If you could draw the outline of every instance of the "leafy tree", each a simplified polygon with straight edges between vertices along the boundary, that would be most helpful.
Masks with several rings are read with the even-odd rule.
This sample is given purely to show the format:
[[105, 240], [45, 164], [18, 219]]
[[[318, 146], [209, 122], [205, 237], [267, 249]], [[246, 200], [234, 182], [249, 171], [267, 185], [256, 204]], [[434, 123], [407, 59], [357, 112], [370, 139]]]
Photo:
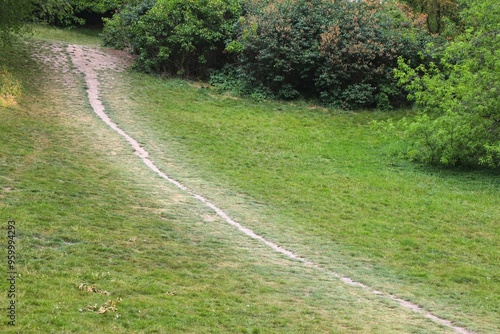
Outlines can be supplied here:
[[24, 25], [24, 20], [30, 17], [32, 10], [32, 0], [0, 0], [0, 44], [10, 39], [14, 35], [19, 33], [23, 31]]
[[469, 8], [462, 13], [467, 30], [447, 47], [437, 61], [426, 66], [411, 67], [411, 63], [400, 60], [400, 66], [397, 75], [399, 79], [412, 93], [408, 96], [423, 107], [423, 111], [415, 121], [406, 125], [406, 136], [409, 142], [408, 156], [414, 160], [449, 166], [486, 166], [492, 168], [500, 168], [500, 34], [500, 8], [496, 0], [474, 0], [469, 2]]
[[427, 14], [427, 25], [429, 30], [433, 33], [443, 33], [448, 29], [453, 29], [453, 26], [458, 23], [459, 15], [459, 3], [455, 0], [401, 0], [411, 6], [416, 12]]

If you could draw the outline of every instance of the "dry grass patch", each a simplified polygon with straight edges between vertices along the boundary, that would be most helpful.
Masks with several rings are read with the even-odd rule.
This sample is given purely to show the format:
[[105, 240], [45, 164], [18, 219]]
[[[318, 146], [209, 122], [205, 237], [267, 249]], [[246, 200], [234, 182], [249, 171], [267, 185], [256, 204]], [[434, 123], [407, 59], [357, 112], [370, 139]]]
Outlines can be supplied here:
[[20, 81], [13, 77], [13, 75], [9, 72], [5, 66], [0, 66], [0, 106], [5, 107], [9, 107], [13, 106], [17, 104], [16, 100], [21, 96], [21, 85]]

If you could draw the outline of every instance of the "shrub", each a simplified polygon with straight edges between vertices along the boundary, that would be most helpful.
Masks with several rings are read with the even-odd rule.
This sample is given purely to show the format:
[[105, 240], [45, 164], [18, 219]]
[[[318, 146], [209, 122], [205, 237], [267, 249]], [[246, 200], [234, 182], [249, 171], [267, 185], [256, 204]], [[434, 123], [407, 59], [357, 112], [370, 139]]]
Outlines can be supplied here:
[[435, 63], [425, 66], [411, 67], [412, 63], [401, 60], [397, 75], [400, 81], [411, 93], [409, 97], [423, 107], [422, 115], [407, 127], [406, 134], [410, 147], [407, 155], [414, 160], [450, 166], [464, 165], [469, 166], [486, 166], [492, 168], [500, 168], [500, 93], [500, 57], [499, 53], [500, 47], [500, 9], [494, 0], [473, 0], [466, 12], [468, 31], [449, 44]]
[[113, 47], [119, 49], [125, 49], [132, 50], [132, 41], [134, 37], [133, 33], [134, 25], [139, 21], [140, 17], [148, 12], [155, 4], [157, 0], [144, 0], [136, 4], [128, 4], [124, 6], [110, 18], [103, 18], [104, 27], [102, 33], [103, 45]]
[[256, 82], [249, 79], [239, 66], [232, 66], [228, 64], [219, 70], [211, 70], [209, 83], [222, 91], [230, 91], [236, 95], [247, 96], [259, 101], [270, 99], [274, 99], [275, 95], [267, 88]]
[[85, 17], [92, 14], [100, 16], [117, 9], [125, 3], [131, 3], [137, 0], [34, 0], [35, 7], [34, 16], [35, 21], [41, 21], [53, 25], [60, 26], [81, 25], [86, 23]]
[[419, 116], [406, 126], [405, 138], [409, 143], [406, 154], [410, 159], [435, 165], [454, 166], [471, 166], [478, 165], [478, 152], [483, 151], [481, 142], [488, 139], [487, 133], [480, 130], [482, 128], [474, 125], [481, 122], [480, 116], [470, 114], [462, 114], [449, 110], [440, 117], [432, 119], [428, 115], [424, 114]]
[[257, 87], [267, 87], [277, 98], [292, 99], [300, 96], [320, 98], [324, 103], [352, 109], [372, 107], [379, 103], [390, 109], [390, 104], [404, 100], [402, 89], [397, 87], [392, 71], [397, 65], [397, 57], [403, 55], [415, 59], [417, 54], [430, 38], [423, 27], [426, 22], [417, 15], [413, 15], [409, 8], [389, 2], [382, 3], [377, 1], [285, 0], [279, 2], [253, 1], [245, 1], [245, 18], [239, 21], [239, 38], [231, 42], [226, 50], [238, 54], [238, 62], [247, 80], [258, 83]]
[[25, 20], [30, 18], [33, 9], [31, 0], [0, 0], [0, 46], [5, 43], [11, 42], [14, 36], [21, 34], [26, 31], [24, 23]]
[[231, 38], [235, 22], [240, 17], [241, 10], [239, 0], [159, 0], [152, 8], [143, 15], [139, 19], [131, 28], [131, 44], [134, 51], [138, 56], [137, 65], [143, 71], [188, 77], [196, 76], [200, 77], [205, 76], [210, 68], [220, 67], [224, 64], [226, 57], [223, 53], [226, 40]]

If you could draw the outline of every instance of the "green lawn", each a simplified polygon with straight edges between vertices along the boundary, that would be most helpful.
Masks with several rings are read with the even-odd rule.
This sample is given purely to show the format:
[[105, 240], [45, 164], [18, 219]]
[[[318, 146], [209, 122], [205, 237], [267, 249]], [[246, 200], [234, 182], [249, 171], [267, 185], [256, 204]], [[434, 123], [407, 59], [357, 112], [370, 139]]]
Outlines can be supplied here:
[[[275, 254], [258, 242], [247, 238], [190, 197], [149, 172], [124, 141], [99, 121], [86, 102], [83, 83], [77, 74], [67, 74], [65, 82], [54, 68], [42, 68], [29, 59], [28, 52], [36, 48], [51, 57], [50, 39], [79, 44], [81, 35], [57, 37], [50, 32], [26, 46], [1, 50], [0, 61], [23, 82], [23, 94], [18, 106], [0, 109], [0, 223], [5, 232], [8, 219], [16, 219], [18, 236], [17, 327], [0, 323], [1, 333], [443, 333], [452, 332], [392, 302], [341, 282], [326, 271], [319, 271]], [[437, 170], [407, 163], [389, 153], [394, 145], [369, 124], [373, 121], [400, 115], [377, 112], [350, 113], [317, 108], [305, 103], [256, 102], [232, 97], [185, 81], [166, 80], [130, 72], [109, 77], [102, 85], [104, 102], [112, 118], [147, 148], [162, 170], [216, 203], [244, 225], [325, 268], [415, 302], [445, 318], [482, 333], [499, 332], [499, 251], [500, 177], [491, 173]], [[119, 299], [116, 312], [96, 313], [94, 308]], [[7, 293], [1, 292], [0, 303], [7, 306]], [[78, 288], [84, 283], [96, 292]]]
[[[176, 80], [164, 80], [137, 74], [129, 74], [108, 91], [107, 99], [111, 113], [120, 124], [143, 142], [160, 164], [176, 177], [231, 211], [241, 222], [270, 239], [330, 269], [353, 277], [372, 286], [403, 296], [443, 316], [467, 324], [475, 323], [484, 331], [500, 331], [497, 323], [500, 304], [499, 236], [500, 228], [500, 178], [498, 174], [481, 171], [465, 171], [434, 169], [413, 164], [395, 157], [392, 149], [400, 143], [384, 139], [385, 135], [371, 125], [372, 121], [401, 116], [405, 112], [346, 112], [317, 108], [306, 103], [260, 103], [218, 94], [213, 90]], [[127, 91], [131, 98], [127, 101], [113, 101], [117, 91]], [[197, 176], [209, 183], [210, 187], [192, 179], [193, 165], [198, 169]], [[237, 205], [244, 200], [251, 204], [243, 214]], [[231, 199], [236, 195], [244, 197], [240, 202]]]
[[70, 27], [62, 29], [50, 26], [42, 25], [31, 25], [32, 34], [39, 40], [54, 41], [69, 43], [73, 43], [81, 45], [97, 46], [101, 43], [99, 35], [100, 34], [100, 30], [92, 28], [82, 27]]

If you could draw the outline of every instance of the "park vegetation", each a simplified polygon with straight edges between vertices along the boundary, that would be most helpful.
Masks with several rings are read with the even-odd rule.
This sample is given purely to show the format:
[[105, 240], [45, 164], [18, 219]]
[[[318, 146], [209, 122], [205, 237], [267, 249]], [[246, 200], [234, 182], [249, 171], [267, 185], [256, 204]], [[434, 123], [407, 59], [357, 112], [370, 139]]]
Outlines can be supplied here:
[[104, 27], [102, 36], [104, 45], [128, 50], [137, 55], [136, 69], [158, 75], [207, 80], [217, 88], [260, 99], [312, 99], [326, 106], [350, 110], [373, 109], [389, 110], [414, 105], [419, 115], [385, 127], [402, 130], [405, 145], [401, 152], [412, 160], [437, 165], [500, 168], [499, 53], [500, 9], [495, 0], [403, 0], [399, 1], [297, 0], [268, 1], [264, 0], [44, 0], [22, 1], [0, 0], [0, 33], [3, 38], [19, 32], [25, 20], [41, 21], [57, 25], [82, 24], [94, 15], [101, 17]]
[[125, 6], [105, 23], [104, 44], [131, 50], [138, 55], [137, 65], [139, 69], [164, 75], [208, 79], [215, 86], [260, 99], [276, 98], [286, 100], [302, 98], [314, 99], [325, 105], [346, 109], [378, 108], [384, 110], [415, 104], [420, 111], [416, 118], [397, 123], [403, 128], [406, 145], [402, 153], [412, 160], [439, 165], [500, 168], [500, 120], [498, 104], [499, 61], [498, 52], [499, 17], [498, 8], [493, 0], [464, 2], [451, 0], [377, 1], [286, 0], [282, 1], [246, 0], [197, 1], [175, 0], [150, 0]]
[[[454, 324], [476, 333], [499, 333], [500, 281], [499, 255], [500, 179], [497, 172], [470, 169], [497, 168], [498, 117], [498, 12], [493, 1], [458, 1], [450, 12], [440, 11], [440, 31], [433, 30], [432, 7], [421, 8], [410, 1], [360, 4], [313, 2], [335, 11], [328, 20], [305, 1], [295, 2], [303, 7], [284, 6], [292, 2], [209, 2], [210, 11], [197, 10], [198, 1], [152, 1], [102, 2], [111, 6], [103, 12], [80, 11], [73, 0], [68, 29], [23, 23], [43, 21], [36, 8], [47, 1], [1, 1], [0, 16], [9, 4], [26, 5], [26, 14], [1, 22], [3, 35], [0, 47], [0, 216], [16, 220], [19, 228], [19, 323], [14, 327], [0, 324], [1, 333], [99, 332], [112, 334], [149, 332], [292, 333], [358, 332], [363, 333], [447, 332], [444, 327], [371, 291], [375, 290], [405, 299]], [[91, 111], [81, 73], [72, 64], [67, 44], [80, 45], [83, 50], [116, 56], [121, 53], [96, 48], [104, 41], [136, 54], [138, 71], [100, 70], [98, 92], [110, 118], [145, 147], [157, 166], [190, 189], [210, 199], [246, 227], [323, 268], [317, 268], [290, 261], [242, 235], [215, 216], [212, 210], [197, 205], [192, 197], [157, 180], [132, 153], [127, 142], [114, 134]], [[284, 57], [306, 77], [323, 58], [322, 71], [342, 60], [349, 74], [357, 72], [345, 54], [364, 60], [370, 56], [381, 70], [373, 70], [370, 81], [373, 106], [362, 99], [339, 100], [328, 96], [337, 86], [302, 85], [283, 64], [264, 57], [261, 65], [251, 55], [262, 55], [258, 48]], [[377, 62], [388, 49], [362, 38], [352, 39], [342, 26], [357, 13], [362, 13], [357, 32], [375, 38], [391, 32], [385, 43], [408, 43], [408, 49], [398, 48], [386, 63]], [[371, 287], [370, 291], [344, 285], [338, 278], [347, 277]], [[78, 24], [95, 24], [95, 16], [104, 21], [104, 32]], [[260, 66], [283, 74], [275, 84]], [[362, 42], [359, 54], [351, 53], [350, 40]], [[407, 161], [394, 150], [412, 160], [449, 167], [445, 169]], [[288, 84], [298, 92], [288, 97], [282, 85]], [[209, 15], [211, 11], [224, 12], [225, 22]], [[275, 27], [294, 42], [279, 40]], [[261, 37], [278, 43], [272, 48], [260, 42]], [[31, 26], [32, 36], [14, 39]], [[321, 31], [306, 33], [306, 22]], [[165, 51], [163, 55], [146, 52], [155, 48]], [[395, 91], [380, 88], [379, 79]], [[354, 73], [338, 79], [354, 80]], [[285, 16], [294, 13], [294, 25]], [[301, 41], [315, 35], [316, 42]], [[64, 27], [61, 20], [50, 24]], [[379, 29], [368, 29], [374, 21]], [[465, 172], [451, 166], [465, 166]]]
[[436, 55], [435, 60], [426, 65], [417, 65], [409, 60], [400, 58], [400, 66], [395, 72], [401, 83], [410, 91], [409, 98], [422, 108], [418, 116], [410, 122], [405, 122], [405, 136], [409, 145], [408, 156], [414, 160], [449, 166], [486, 166], [492, 168], [500, 168], [500, 59], [499, 55], [500, 41], [500, 8], [495, 0], [475, 0], [469, 2], [468, 8], [461, 13], [464, 31], [448, 44]]

